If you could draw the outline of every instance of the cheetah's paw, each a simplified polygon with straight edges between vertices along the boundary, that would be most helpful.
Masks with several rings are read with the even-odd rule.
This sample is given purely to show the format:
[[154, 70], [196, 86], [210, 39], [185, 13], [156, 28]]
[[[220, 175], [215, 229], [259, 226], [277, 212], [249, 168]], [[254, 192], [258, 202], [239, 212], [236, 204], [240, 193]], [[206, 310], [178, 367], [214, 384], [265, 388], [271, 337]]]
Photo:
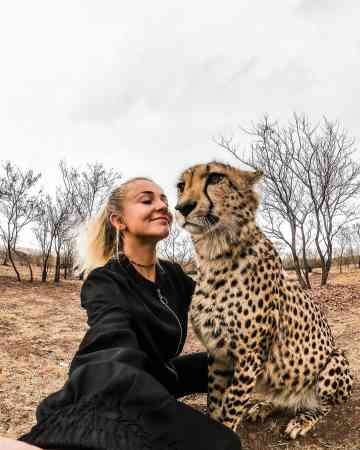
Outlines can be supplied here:
[[224, 419], [222, 420], [222, 424], [226, 426], [226, 427], [230, 429], [234, 432], [236, 432], [238, 428], [241, 421], [241, 418], [232, 418], [234, 419], [227, 418], [229, 419]]
[[295, 439], [299, 436], [303, 436], [311, 429], [312, 429], [315, 423], [312, 419], [305, 417], [300, 416], [294, 418], [289, 422], [285, 431], [285, 435], [291, 439]]
[[272, 403], [264, 401], [259, 401], [251, 406], [248, 410], [246, 414], [246, 420], [250, 421], [251, 422], [256, 422], [258, 419], [262, 422], [273, 412], [274, 408], [272, 404]]

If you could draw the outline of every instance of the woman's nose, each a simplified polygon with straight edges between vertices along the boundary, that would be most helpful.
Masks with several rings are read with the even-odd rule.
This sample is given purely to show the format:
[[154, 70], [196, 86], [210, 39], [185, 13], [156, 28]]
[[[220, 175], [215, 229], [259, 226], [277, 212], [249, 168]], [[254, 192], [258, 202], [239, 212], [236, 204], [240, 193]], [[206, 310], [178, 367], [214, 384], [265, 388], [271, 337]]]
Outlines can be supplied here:
[[169, 208], [168, 204], [164, 201], [160, 199], [157, 205], [157, 209], [164, 210], [168, 211], [169, 209]]

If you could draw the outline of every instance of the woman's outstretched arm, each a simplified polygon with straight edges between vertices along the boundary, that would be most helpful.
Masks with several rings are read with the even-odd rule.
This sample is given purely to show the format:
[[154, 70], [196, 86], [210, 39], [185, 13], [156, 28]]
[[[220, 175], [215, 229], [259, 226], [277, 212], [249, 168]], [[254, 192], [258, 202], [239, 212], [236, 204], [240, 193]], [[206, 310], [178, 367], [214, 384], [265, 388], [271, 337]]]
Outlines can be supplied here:
[[171, 393], [177, 398], [196, 393], [208, 393], [208, 357], [206, 352], [196, 353], [185, 354], [171, 360], [172, 365], [176, 370], [178, 374], [178, 381], [176, 391]]
[[1, 437], [0, 438], [0, 449], [3, 450], [41, 450], [40, 447], [36, 447], [29, 444], [12, 439]]

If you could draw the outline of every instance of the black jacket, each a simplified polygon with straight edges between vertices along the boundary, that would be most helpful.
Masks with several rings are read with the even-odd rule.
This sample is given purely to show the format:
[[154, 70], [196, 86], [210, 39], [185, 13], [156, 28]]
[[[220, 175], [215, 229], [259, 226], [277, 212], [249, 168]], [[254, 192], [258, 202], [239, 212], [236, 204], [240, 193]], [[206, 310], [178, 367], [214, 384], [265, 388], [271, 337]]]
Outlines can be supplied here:
[[[183, 272], [180, 266], [161, 260], [161, 269], [157, 268], [156, 283], [152, 283], [140, 275], [125, 258], [120, 262], [112, 260], [103, 267], [96, 269], [89, 274], [81, 289], [81, 304], [87, 310], [89, 328], [70, 366], [69, 379], [62, 389], [46, 398], [37, 409], [37, 423], [30, 432], [19, 439], [44, 448], [77, 447], [93, 449], [116, 450], [123, 448], [127, 450], [178, 448], [178, 444], [183, 438], [184, 430], [176, 426], [184, 409], [179, 412], [179, 404], [170, 393], [176, 391], [178, 376], [170, 360], [182, 351], [187, 332], [187, 314], [194, 287], [192, 279]], [[186, 421], [192, 426], [197, 426], [186, 411]]]
[[[92, 363], [100, 364], [102, 367], [114, 358], [146, 372], [150, 374], [169, 390], [173, 390], [177, 380], [176, 373], [169, 360], [181, 353], [186, 339], [187, 331], [187, 314], [195, 284], [193, 280], [183, 272], [180, 266], [161, 260], [161, 266], [157, 267], [156, 282], [154, 283], [141, 276], [127, 260], [123, 259], [120, 263], [113, 259], [104, 267], [94, 270], [85, 281], [81, 290], [81, 304], [87, 310], [89, 330], [85, 336], [70, 366], [70, 376], [87, 364]], [[85, 387], [92, 393], [100, 387], [90, 384]], [[96, 383], [102, 383], [99, 373]]]

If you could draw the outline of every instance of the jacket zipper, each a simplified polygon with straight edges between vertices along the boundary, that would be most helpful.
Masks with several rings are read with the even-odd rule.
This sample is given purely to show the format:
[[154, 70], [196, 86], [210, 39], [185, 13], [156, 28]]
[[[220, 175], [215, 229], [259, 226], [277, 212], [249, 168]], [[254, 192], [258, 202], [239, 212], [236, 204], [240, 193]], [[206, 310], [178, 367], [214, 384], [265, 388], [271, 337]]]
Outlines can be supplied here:
[[178, 373], [167, 363], [165, 361], [164, 365], [175, 375], [176, 379], [177, 381], [179, 377], [178, 378]]
[[167, 308], [172, 314], [176, 319], [179, 325], [180, 331], [180, 337], [179, 344], [178, 344], [176, 353], [177, 355], [181, 344], [183, 333], [181, 324], [179, 319], [175, 312], [168, 306], [168, 302], [167, 300], [162, 294], [159, 288], [158, 287], [157, 291], [159, 299]]

